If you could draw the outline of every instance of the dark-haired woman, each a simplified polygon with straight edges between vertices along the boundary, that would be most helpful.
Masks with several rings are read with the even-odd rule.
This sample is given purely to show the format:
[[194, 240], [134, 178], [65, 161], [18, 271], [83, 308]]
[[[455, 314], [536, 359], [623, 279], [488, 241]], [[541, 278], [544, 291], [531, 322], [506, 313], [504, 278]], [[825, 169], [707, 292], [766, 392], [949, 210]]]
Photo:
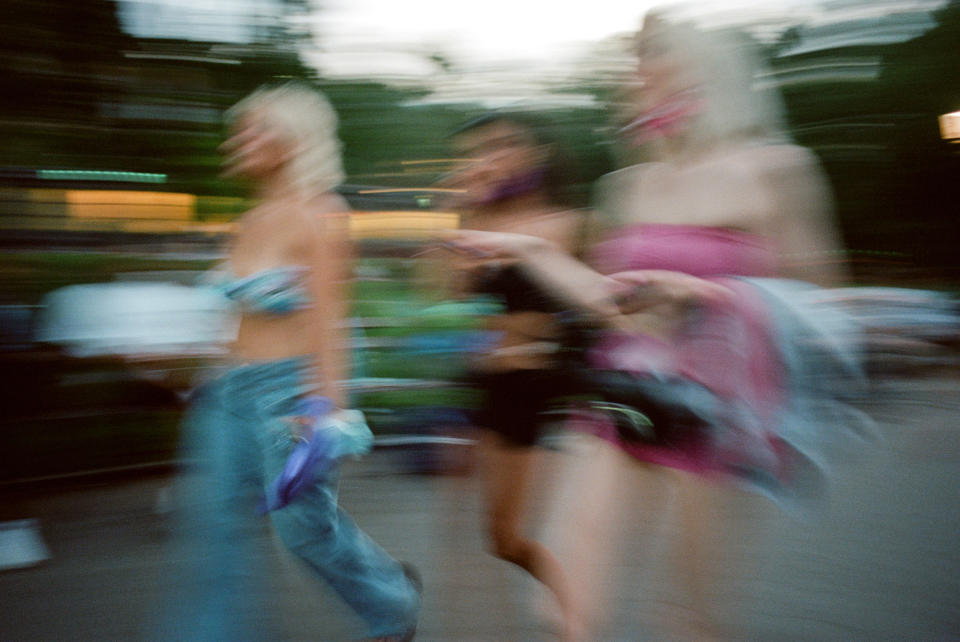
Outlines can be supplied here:
[[[482, 257], [463, 253], [456, 255], [458, 289], [465, 293], [490, 295], [500, 302], [501, 312], [488, 319], [487, 328], [499, 338], [494, 345], [471, 363], [472, 380], [483, 396], [475, 422], [481, 429], [481, 469], [485, 484], [486, 526], [493, 554], [524, 569], [553, 592], [562, 613], [563, 639], [578, 640], [580, 628], [577, 608], [562, 568], [551, 551], [524, 533], [539, 452], [537, 446], [548, 425], [550, 403], [564, 387], [562, 369], [557, 368], [563, 337], [555, 316], [563, 307], [539, 294], [539, 289], [511, 266], [491, 264]], [[574, 253], [580, 241], [583, 214], [563, 205], [562, 184], [555, 146], [544, 139], [541, 125], [522, 115], [492, 114], [469, 123], [452, 135], [453, 148], [464, 164], [450, 178], [448, 184], [459, 190], [458, 208], [463, 214], [462, 228], [536, 236], [565, 252]]]

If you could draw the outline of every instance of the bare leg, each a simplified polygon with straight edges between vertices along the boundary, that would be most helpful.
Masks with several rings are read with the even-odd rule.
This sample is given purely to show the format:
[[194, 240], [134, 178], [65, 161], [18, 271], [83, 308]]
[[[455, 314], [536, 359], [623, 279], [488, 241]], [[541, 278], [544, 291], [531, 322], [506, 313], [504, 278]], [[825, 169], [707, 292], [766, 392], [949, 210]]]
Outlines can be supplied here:
[[710, 586], [719, 566], [718, 547], [719, 507], [710, 501], [712, 494], [704, 481], [686, 478], [681, 474], [669, 471], [677, 492], [670, 528], [673, 533], [667, 548], [666, 555], [669, 576], [673, 578], [678, 589], [681, 611], [668, 615], [666, 626], [672, 638], [689, 640], [706, 640], [715, 639], [714, 633], [715, 627], [711, 615]]
[[621, 586], [651, 590], [663, 556], [669, 548], [684, 549], [676, 540], [676, 521], [669, 520], [676, 498], [677, 489], [669, 472], [661, 467], [639, 463], [608, 442], [588, 435], [570, 435], [568, 452], [558, 483], [559, 490], [552, 499], [548, 525], [549, 537], [568, 574], [571, 589], [583, 615], [588, 640], [609, 639], [605, 629], [615, 607], [620, 606], [631, 610], [626, 615], [631, 622], [648, 614], [640, 609], [641, 596], [637, 593], [637, 604], [633, 605], [614, 594]]
[[756, 556], [757, 546], [779, 516], [776, 505], [764, 497], [724, 484], [714, 484], [690, 475], [674, 471], [678, 493], [677, 498], [676, 528], [678, 535], [669, 558], [683, 596], [694, 617], [680, 623], [685, 632], [684, 638], [694, 640], [719, 640], [740, 637], [736, 628], [740, 625], [730, 608], [748, 595], [760, 562]]
[[571, 436], [573, 454], [569, 455], [558, 482], [559, 491], [553, 501], [549, 528], [564, 561], [573, 595], [583, 622], [584, 639], [599, 639], [606, 613], [605, 605], [609, 603], [610, 574], [616, 565], [612, 563], [623, 536], [622, 517], [624, 495], [619, 493], [623, 487], [624, 463], [618, 450], [601, 440], [585, 435]]
[[486, 483], [487, 513], [487, 527], [492, 553], [499, 558], [517, 565], [546, 586], [554, 595], [563, 614], [563, 639], [572, 641], [581, 639], [579, 619], [564, 571], [555, 556], [544, 545], [521, 534], [530, 496], [535, 463], [538, 453], [536, 448], [516, 448], [505, 446], [499, 436], [487, 432], [481, 441], [483, 469]]

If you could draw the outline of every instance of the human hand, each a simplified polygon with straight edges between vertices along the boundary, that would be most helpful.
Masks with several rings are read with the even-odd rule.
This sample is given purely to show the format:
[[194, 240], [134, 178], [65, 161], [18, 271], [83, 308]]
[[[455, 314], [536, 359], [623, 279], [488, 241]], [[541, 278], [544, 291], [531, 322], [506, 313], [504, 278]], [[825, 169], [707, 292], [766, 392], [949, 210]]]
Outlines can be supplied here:
[[652, 306], [666, 303], [686, 305], [693, 304], [712, 304], [724, 302], [731, 296], [730, 290], [712, 281], [682, 273], [663, 270], [639, 270], [618, 273], [611, 275], [614, 286], [613, 296], [617, 306], [622, 314], [631, 314]]
[[318, 424], [336, 412], [336, 406], [329, 397], [315, 394], [302, 397], [297, 402], [294, 413], [286, 417], [291, 426], [295, 438], [301, 440], [309, 439]]

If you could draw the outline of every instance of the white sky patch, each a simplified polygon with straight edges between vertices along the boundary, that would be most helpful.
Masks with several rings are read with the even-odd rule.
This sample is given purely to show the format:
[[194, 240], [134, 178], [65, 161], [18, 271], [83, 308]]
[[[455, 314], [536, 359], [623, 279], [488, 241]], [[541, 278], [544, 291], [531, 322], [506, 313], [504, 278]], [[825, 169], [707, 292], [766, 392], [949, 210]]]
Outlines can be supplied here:
[[584, 0], [568, 2], [553, 0], [484, 0], [480, 2], [465, 2], [430, 0], [324, 0], [321, 9], [310, 18], [317, 48], [306, 56], [326, 74], [339, 75], [408, 73], [427, 76], [437, 73], [438, 67], [425, 59], [432, 53], [441, 53], [465, 71], [515, 69], [520, 66], [539, 71], [566, 68], [596, 43], [615, 34], [633, 33], [639, 27], [644, 13], [652, 7], [667, 5], [686, 7], [685, 13], [692, 17], [711, 15], [728, 22], [786, 19], [809, 13], [811, 2], [803, 0], [623, 0]]
[[318, 43], [321, 47], [332, 50], [376, 43], [402, 43], [411, 47], [434, 48], [465, 61], [541, 60], [565, 51], [572, 45], [599, 40], [611, 34], [636, 29], [642, 14], [653, 1], [594, 0], [590, 2], [573, 2], [509, 0], [485, 0], [481, 2], [439, 2], [435, 0], [407, 0], [400, 2], [385, 0], [334, 0], [326, 3], [315, 17]]
[[[679, 6], [690, 17], [717, 24], [765, 23], [774, 37], [780, 24], [881, 14], [893, 10], [930, 10], [944, 0], [694, 0], [483, 0], [477, 3], [454, 0], [313, 0], [318, 10], [302, 19], [310, 24], [315, 46], [303, 52], [306, 61], [328, 76], [362, 76], [430, 78], [444, 72], [428, 57], [437, 52], [450, 60], [458, 71], [516, 72], [528, 68], [532, 74], [559, 73], [581, 59], [589, 48], [612, 35], [635, 32], [644, 13], [654, 6]], [[279, 11], [280, 0], [121, 0], [119, 14], [124, 28], [135, 36], [180, 38], [232, 42], [249, 42]]]

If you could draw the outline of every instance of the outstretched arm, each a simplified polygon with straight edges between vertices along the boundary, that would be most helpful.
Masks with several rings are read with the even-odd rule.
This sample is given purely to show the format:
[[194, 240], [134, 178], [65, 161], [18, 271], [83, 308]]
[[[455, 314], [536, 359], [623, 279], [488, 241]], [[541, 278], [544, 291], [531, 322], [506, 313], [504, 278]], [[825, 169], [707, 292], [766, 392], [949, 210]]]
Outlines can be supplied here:
[[[524, 235], [465, 230], [456, 232], [448, 237], [447, 241], [467, 252], [484, 257], [489, 261], [521, 262], [528, 274], [554, 295], [586, 313], [596, 321], [622, 329], [637, 331], [638, 319], [633, 317], [658, 309], [662, 312], [666, 307], [677, 308], [726, 297], [730, 293], [724, 287], [699, 278], [679, 273], [657, 270], [643, 270], [604, 275], [558, 249], [552, 244], [540, 238]], [[649, 327], [649, 321], [639, 325]]]

